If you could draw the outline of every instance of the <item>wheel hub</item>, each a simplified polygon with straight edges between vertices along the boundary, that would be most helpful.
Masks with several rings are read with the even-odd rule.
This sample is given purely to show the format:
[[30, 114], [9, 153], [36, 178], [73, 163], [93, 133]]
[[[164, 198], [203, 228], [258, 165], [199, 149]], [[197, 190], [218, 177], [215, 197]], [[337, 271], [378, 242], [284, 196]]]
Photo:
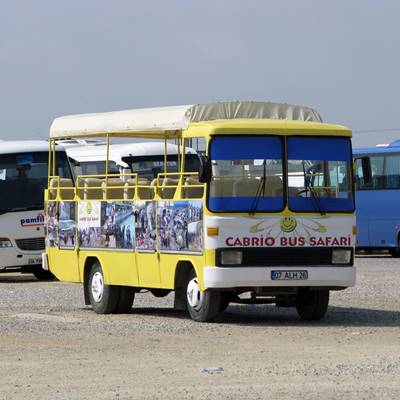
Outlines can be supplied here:
[[197, 278], [193, 278], [188, 284], [187, 289], [187, 300], [189, 305], [196, 310], [200, 309], [202, 305], [204, 293], [200, 290]]
[[93, 276], [91, 284], [91, 288], [92, 296], [95, 302], [100, 302], [103, 296], [104, 290], [104, 282], [102, 274], [100, 272], [96, 272]]

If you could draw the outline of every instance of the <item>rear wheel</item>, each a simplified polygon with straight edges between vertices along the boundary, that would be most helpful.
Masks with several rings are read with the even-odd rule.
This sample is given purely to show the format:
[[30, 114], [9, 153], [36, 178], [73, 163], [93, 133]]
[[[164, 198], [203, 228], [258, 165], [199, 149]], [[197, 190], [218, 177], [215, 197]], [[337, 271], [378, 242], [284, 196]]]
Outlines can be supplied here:
[[319, 320], [323, 318], [326, 313], [328, 307], [329, 301], [329, 290], [323, 290], [319, 291], [313, 291], [302, 293], [297, 296], [296, 303], [296, 309], [301, 319], [306, 320]]
[[89, 293], [89, 300], [93, 310], [99, 314], [107, 314], [115, 312], [117, 309], [118, 303], [120, 296], [120, 290], [119, 286], [107, 285], [104, 282], [104, 277], [103, 272], [101, 266], [99, 262], [95, 262], [92, 267], [90, 272], [88, 285]]
[[187, 297], [186, 298], [188, 311], [192, 319], [199, 322], [204, 322], [211, 321], [220, 313], [220, 293], [218, 292], [201, 291], [197, 277], [194, 271], [192, 270], [188, 278], [186, 288]]
[[125, 286], [117, 286], [115, 287], [119, 289], [119, 297], [115, 312], [116, 313], [130, 313], [132, 308], [133, 303], [134, 301], [135, 291], [133, 287]]

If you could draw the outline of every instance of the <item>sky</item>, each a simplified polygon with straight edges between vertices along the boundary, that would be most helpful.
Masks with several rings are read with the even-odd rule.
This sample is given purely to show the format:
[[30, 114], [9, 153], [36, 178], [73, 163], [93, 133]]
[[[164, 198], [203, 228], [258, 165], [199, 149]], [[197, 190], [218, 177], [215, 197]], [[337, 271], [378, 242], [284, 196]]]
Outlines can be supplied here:
[[0, 0], [0, 139], [46, 139], [52, 120], [57, 116], [79, 113], [109, 111], [123, 109], [199, 103], [222, 100], [248, 100], [284, 102], [310, 106], [319, 111], [325, 122], [343, 124], [354, 130], [354, 147], [386, 143], [400, 137], [400, 23], [400, 1], [393, 0], [200, 0], [137, 1], [131, 0]]

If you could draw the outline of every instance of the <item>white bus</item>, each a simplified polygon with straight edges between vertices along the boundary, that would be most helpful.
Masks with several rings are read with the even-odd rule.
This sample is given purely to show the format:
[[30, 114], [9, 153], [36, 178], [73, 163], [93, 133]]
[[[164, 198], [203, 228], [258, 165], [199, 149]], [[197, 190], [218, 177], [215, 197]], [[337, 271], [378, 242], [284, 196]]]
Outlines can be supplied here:
[[[157, 177], [157, 174], [164, 171], [165, 150], [167, 154], [166, 158], [167, 166], [166, 170], [171, 173], [178, 172], [178, 163], [179, 149], [177, 145], [160, 141], [149, 141], [147, 142], [128, 143], [114, 144], [110, 145], [109, 152], [108, 173], [112, 174], [129, 173], [137, 173], [139, 177], [151, 180]], [[75, 176], [84, 175], [94, 175], [105, 174], [107, 150], [107, 146], [103, 143], [91, 143], [86, 145], [66, 147], [66, 151], [74, 171]], [[186, 148], [186, 168], [192, 172], [197, 172], [199, 163], [199, 157], [196, 151], [192, 148]]]
[[[45, 248], [44, 229], [44, 191], [48, 183], [48, 141], [2, 141], [0, 147], [0, 272], [13, 271], [32, 272], [36, 278], [43, 280], [51, 278], [51, 274], [41, 268], [42, 259], [41, 254]], [[63, 178], [71, 178], [71, 173], [68, 161], [63, 148], [57, 145], [57, 171]]]

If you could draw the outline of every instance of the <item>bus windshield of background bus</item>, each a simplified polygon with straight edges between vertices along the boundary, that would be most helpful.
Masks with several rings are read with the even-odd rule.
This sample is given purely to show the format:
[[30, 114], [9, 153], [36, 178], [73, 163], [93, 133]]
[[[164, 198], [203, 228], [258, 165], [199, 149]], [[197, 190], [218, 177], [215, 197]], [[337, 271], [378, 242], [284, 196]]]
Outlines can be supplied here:
[[[164, 172], [164, 155], [155, 156], [129, 157], [122, 157], [122, 160], [130, 166], [133, 173], [137, 173], [139, 177], [151, 180], [157, 177], [157, 174]], [[197, 154], [186, 154], [185, 159], [185, 172], [197, 172], [199, 167], [199, 158]], [[178, 172], [178, 155], [168, 155], [167, 160], [167, 172], [170, 173]]]
[[[0, 213], [15, 211], [42, 209], [44, 208], [44, 190], [47, 186], [48, 172], [48, 152], [37, 152], [35, 153], [0, 154], [0, 189], [1, 193], [0, 200]], [[58, 151], [56, 156], [57, 164], [57, 169], [56, 174], [62, 177], [70, 177], [68, 162], [64, 153]]]
[[212, 139], [210, 147], [210, 154], [212, 166], [212, 178], [210, 184], [208, 203], [210, 210], [218, 212], [230, 211], [235, 212], [257, 212], [264, 211], [269, 212], [282, 210], [284, 206], [284, 201], [282, 157], [283, 153], [282, 139], [277, 136], [217, 136]]
[[[77, 162], [72, 159], [71, 159], [73, 167], [74, 165], [75, 176], [84, 175], [104, 175], [106, 172], [106, 161], [85, 161]], [[109, 160], [108, 167], [108, 174], [119, 174], [119, 169], [115, 161]]]
[[354, 208], [351, 173], [351, 148], [349, 139], [345, 138], [305, 137], [288, 137], [287, 142], [288, 166], [288, 191], [289, 209], [298, 212], [351, 212]]

